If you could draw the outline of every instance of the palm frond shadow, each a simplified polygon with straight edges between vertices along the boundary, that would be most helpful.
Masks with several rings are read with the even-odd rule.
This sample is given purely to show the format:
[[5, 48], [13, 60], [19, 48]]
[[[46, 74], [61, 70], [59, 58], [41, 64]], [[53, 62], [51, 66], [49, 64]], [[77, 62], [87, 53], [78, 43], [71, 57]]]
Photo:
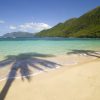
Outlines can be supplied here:
[[68, 55], [75, 54], [83, 54], [94, 57], [100, 58], [100, 51], [88, 50], [75, 50], [77, 49], [73, 50], [72, 51], [67, 53]]
[[48, 57], [52, 57], [55, 55], [50, 55], [35, 53], [22, 53], [24, 54], [15, 55], [11, 55], [7, 56], [5, 60], [1, 61], [0, 62], [0, 68], [3, 67], [8, 66], [6, 65], [12, 64], [7, 80], [4, 87], [3, 88], [0, 94], [0, 100], [4, 100], [4, 98], [5, 98], [10, 87], [15, 79], [18, 69], [20, 72], [21, 78], [22, 80], [27, 79], [29, 81], [31, 80], [30, 73], [31, 75], [31, 71], [29, 67], [30, 65], [31, 67], [41, 71], [44, 71], [44, 69], [39, 67], [38, 65], [40, 65], [44, 67], [51, 68], [56, 68], [57, 66], [61, 66], [60, 65], [54, 62], [42, 59], [40, 58], [44, 57], [42, 58]]

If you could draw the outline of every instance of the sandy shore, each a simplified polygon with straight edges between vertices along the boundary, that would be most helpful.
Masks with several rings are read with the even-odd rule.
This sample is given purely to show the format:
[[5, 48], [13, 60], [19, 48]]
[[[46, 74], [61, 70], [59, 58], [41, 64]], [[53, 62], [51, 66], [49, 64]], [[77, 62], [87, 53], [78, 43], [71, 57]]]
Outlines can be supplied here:
[[[15, 79], [12, 84], [11, 84], [9, 89], [4, 100], [100, 100], [100, 61], [99, 59], [96, 59], [83, 63], [85, 61], [83, 59], [81, 63], [80, 64], [72, 65], [72, 66], [68, 68], [68, 65], [66, 68], [66, 64], [62, 67], [58, 69], [47, 72], [42, 73], [36, 76], [32, 77], [31, 78], [29, 81], [26, 79], [25, 80], [19, 79]], [[0, 92], [4, 86], [6, 82], [6, 80], [0, 82]], [[60, 61], [62, 58], [57, 59]]]

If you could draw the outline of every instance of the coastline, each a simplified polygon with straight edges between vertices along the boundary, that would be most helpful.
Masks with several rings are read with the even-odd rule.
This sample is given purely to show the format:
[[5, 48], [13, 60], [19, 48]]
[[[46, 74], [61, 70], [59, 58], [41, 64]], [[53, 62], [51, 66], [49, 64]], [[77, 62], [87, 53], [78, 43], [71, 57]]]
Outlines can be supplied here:
[[0, 0], [0, 10], [1, 14], [0, 19], [0, 100], [100, 100], [100, 4], [99, 0], [95, 0], [90, 2], [89, 0], [82, 2], [79, 0], [74, 0], [70, 1], [66, 0], [35, 0]]
[[[100, 92], [100, 80], [99, 82], [100, 76], [100, 60], [99, 58], [83, 56], [79, 55], [81, 56], [77, 57], [79, 60], [81, 57], [83, 58], [78, 64], [66, 65], [66, 63], [61, 67], [55, 70], [48, 71], [31, 77], [31, 80], [29, 81], [26, 79], [22, 81], [22, 79], [20, 78], [14, 80], [5, 98], [5, 100], [34, 100], [63, 100], [85, 100], [99, 100], [100, 98], [99, 94]], [[6, 82], [6, 80], [0, 82], [0, 92], [4, 86]], [[60, 60], [64, 61], [65, 58], [63, 54], [62, 56], [59, 56], [57, 60], [62, 61]], [[54, 61], [54, 58], [45, 58], [50, 60], [50, 59]], [[76, 61], [76, 59], [75, 55], [74, 54], [75, 59]], [[71, 56], [70, 60], [72, 58]], [[87, 62], [86, 60], [87, 57]], [[93, 59], [90, 59], [91, 58]]]
[[[97, 58], [93, 56], [93, 57], [83, 54], [75, 55], [77, 54], [70, 55], [66, 54], [68, 55], [57, 55], [54, 57], [48, 57], [44, 58], [40, 57], [38, 58], [42, 59], [43, 62], [41, 63], [45, 63], [45, 61], [47, 61], [46, 64], [46, 68], [45, 65], [41, 66], [43, 65], [38, 65], [39, 63], [36, 62], [39, 61], [37, 60], [34, 62], [34, 61], [32, 62], [36, 63], [38, 64], [35, 66], [40, 66], [38, 67], [44, 70], [37, 69], [37, 70], [33, 68], [29, 69], [31, 70], [31, 74], [21, 76], [25, 78], [28, 76], [30, 77], [35, 76], [44, 72], [48, 72], [54, 70], [55, 70], [62, 67], [66, 67], [67, 69], [74, 66], [74, 65], [78, 65], [93, 61], [97, 59]], [[13, 64], [9, 64], [7, 65], [5, 66], [7, 67], [2, 67], [1, 65], [0, 76], [0, 82], [8, 79], [17, 79], [21, 78], [20, 72], [18, 70], [16, 76], [13, 76], [13, 74], [9, 76], [10, 70], [12, 68]], [[20, 62], [19, 60], [18, 64]], [[32, 67], [34, 67], [33, 65]]]

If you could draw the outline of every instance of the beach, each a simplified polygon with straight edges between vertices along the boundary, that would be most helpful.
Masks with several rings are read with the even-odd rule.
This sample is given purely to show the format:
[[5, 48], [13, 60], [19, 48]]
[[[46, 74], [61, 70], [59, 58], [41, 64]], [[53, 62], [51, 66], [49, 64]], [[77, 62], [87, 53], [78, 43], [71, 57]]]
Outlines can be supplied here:
[[21, 40], [22, 39], [16, 40], [1, 40], [0, 43], [0, 100], [100, 100], [100, 95], [99, 97], [100, 89], [100, 80], [99, 82], [100, 76], [100, 40], [98, 39], [66, 39], [62, 38], [52, 39], [46, 39], [42, 38], [44, 39], [37, 39], [29, 40], [31, 39]]
[[[56, 58], [58, 62], [63, 61], [62, 64], [64, 65], [59, 68], [54, 69], [49, 71], [46, 71], [34, 76], [31, 76], [29, 80], [27, 78], [21, 79], [23, 78], [9, 79], [9, 81], [12, 80], [14, 81], [10, 84], [10, 87], [6, 95], [4, 100], [100, 100], [100, 95], [99, 97], [100, 89], [100, 59], [95, 57], [87, 56], [81, 56], [83, 55], [77, 56], [73, 55], [73, 57], [77, 58], [78, 63], [77, 64], [73, 63], [69, 65], [66, 63], [65, 63], [64, 59], [67, 57], [63, 55]], [[8, 80], [4, 80], [0, 82], [0, 91], [1, 91], [7, 82], [6, 81]], [[52, 61], [53, 60], [54, 62], [54, 57], [50, 58], [46, 58], [48, 61], [48, 59]], [[71, 57], [70, 57], [70, 59], [75, 59]]]
[[90, 2], [90, 0], [84, 0], [83, 2], [80, 0], [38, 0], [0, 0], [0, 13], [1, 11], [0, 20], [0, 100], [100, 100], [100, 0], [95, 0]]

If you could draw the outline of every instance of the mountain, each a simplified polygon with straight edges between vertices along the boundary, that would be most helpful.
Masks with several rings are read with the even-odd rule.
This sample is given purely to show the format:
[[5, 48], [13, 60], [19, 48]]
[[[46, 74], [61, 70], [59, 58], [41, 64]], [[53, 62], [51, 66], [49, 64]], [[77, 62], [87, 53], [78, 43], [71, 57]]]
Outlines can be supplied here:
[[37, 37], [78, 37], [82, 38], [80, 37], [85, 38], [85, 37], [96, 38], [100, 38], [100, 6], [99, 6], [94, 9], [86, 13], [78, 18], [73, 18], [68, 20], [63, 23], [60, 23], [53, 27], [49, 29], [45, 30], [42, 31], [36, 34]]
[[10, 32], [12, 33], [7, 33], [2, 36], [2, 38], [25, 38], [34, 37], [34, 34], [26, 32]]

